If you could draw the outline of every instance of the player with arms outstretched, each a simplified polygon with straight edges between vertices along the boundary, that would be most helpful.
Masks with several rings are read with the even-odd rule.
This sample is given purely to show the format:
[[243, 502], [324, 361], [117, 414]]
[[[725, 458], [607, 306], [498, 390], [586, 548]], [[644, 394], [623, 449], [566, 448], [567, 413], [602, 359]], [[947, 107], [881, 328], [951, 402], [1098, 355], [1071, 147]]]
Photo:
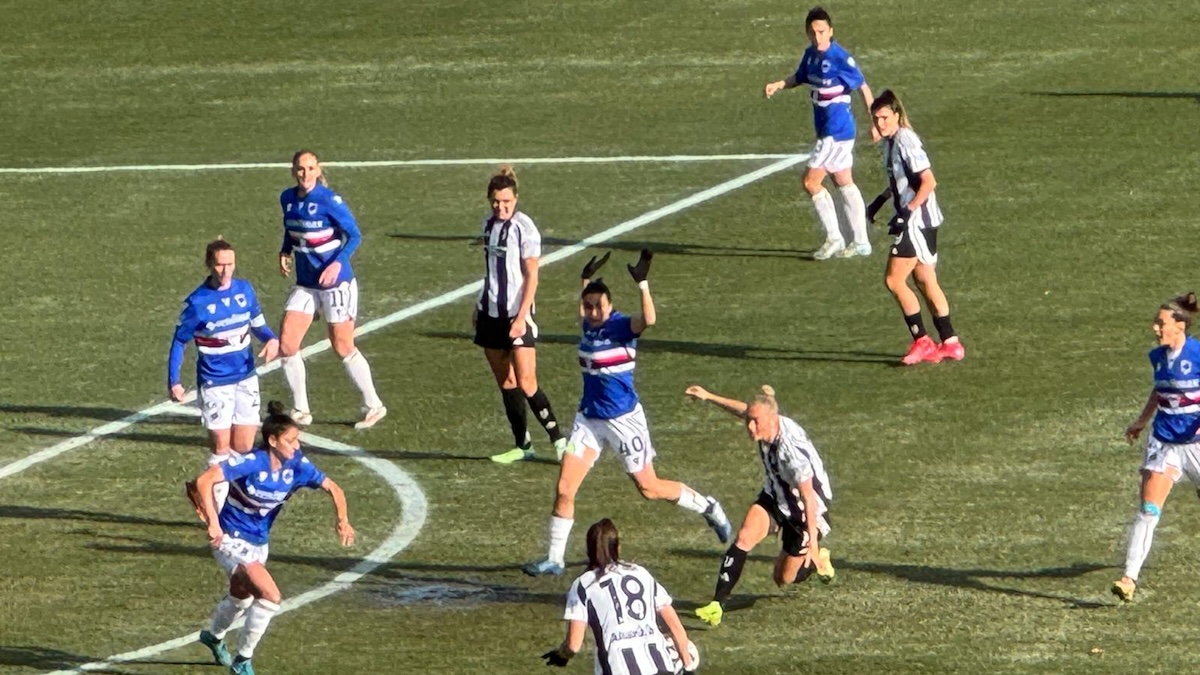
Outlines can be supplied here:
[[716, 627], [722, 620], [723, 606], [739, 579], [750, 551], [768, 535], [773, 521], [781, 533], [781, 550], [774, 565], [774, 581], [780, 586], [804, 581], [815, 571], [820, 579], [828, 584], [836, 575], [827, 549], [819, 545], [830, 530], [828, 507], [832, 500], [830, 483], [822, 461], [804, 429], [792, 419], [780, 414], [774, 390], [766, 384], [749, 403], [719, 396], [697, 385], [686, 389], [687, 396], [710, 402], [744, 420], [750, 438], [757, 443], [764, 470], [763, 489], [746, 514], [734, 544], [729, 548], [721, 563], [713, 601], [695, 611], [698, 617]]
[[652, 500], [667, 500], [702, 516], [724, 544], [730, 537], [730, 524], [717, 500], [699, 493], [683, 483], [657, 477], [653, 464], [656, 453], [651, 442], [645, 414], [634, 386], [638, 339], [645, 330], [656, 323], [657, 317], [647, 278], [652, 258], [651, 251], [643, 250], [637, 264], [628, 266], [629, 273], [640, 288], [642, 312], [629, 317], [614, 310], [609, 289], [600, 279], [591, 279], [608, 258], [608, 253], [598, 261], [594, 256], [583, 269], [580, 309], [582, 334], [578, 353], [583, 381], [583, 394], [573, 426], [570, 450], [562, 459], [550, 526], [547, 559], [526, 566], [525, 571], [530, 575], [562, 574], [565, 564], [565, 551], [573, 521], [576, 494], [586, 476], [604, 448], [620, 454], [626, 471], [644, 498]]
[[[588, 569], [573, 582], [567, 596], [564, 618], [567, 622], [567, 635], [560, 647], [542, 655], [548, 666], [564, 667], [582, 647], [589, 625], [596, 644], [595, 675], [663, 675], [677, 672], [694, 673], [698, 666], [698, 653], [692, 653], [686, 631], [672, 605], [672, 599], [644, 567], [620, 560], [619, 534], [614, 523], [606, 517], [592, 525], [587, 532]], [[673, 661], [665, 636], [659, 626], [659, 618], [666, 627], [671, 641], [677, 646], [682, 665]]]
[[[274, 359], [278, 352], [279, 342], [264, 318], [255, 291], [249, 282], [235, 277], [236, 255], [233, 245], [221, 238], [207, 244], [205, 258], [210, 276], [185, 299], [171, 342], [168, 359], [168, 394], [174, 400], [181, 403], [187, 395], [180, 374], [186, 345], [193, 341], [197, 349], [197, 397], [203, 423], [209, 434], [210, 446], [209, 466], [218, 464], [229, 458], [231, 452], [244, 453], [251, 449], [260, 423], [260, 394], [251, 337], [265, 343], [258, 355], [266, 361]], [[217, 485], [215, 499], [222, 506], [229, 486], [223, 482]], [[190, 494], [196, 487], [190, 481], [186, 486]]]
[[[833, 40], [833, 26], [829, 14], [822, 7], [813, 7], [805, 18], [806, 32], [811, 45], [805, 51], [794, 74], [764, 86], [764, 95], [769, 98], [779, 91], [807, 85], [810, 89], [817, 140], [809, 159], [803, 183], [813, 202], [818, 220], [826, 235], [825, 243], [813, 254], [817, 261], [835, 257], [870, 256], [871, 250], [867, 229], [863, 197], [854, 182], [852, 172], [856, 125], [850, 105], [852, 92], [859, 89], [868, 111], [874, 100], [870, 89], [854, 58], [840, 45]], [[831, 175], [842, 196], [844, 212], [853, 234], [853, 244], [847, 247], [839, 226], [833, 198], [823, 185], [826, 175]]]
[[[342, 546], [352, 546], [356, 534], [349, 521], [345, 495], [340, 487], [309, 461], [300, 449], [298, 424], [284, 413], [284, 404], [274, 401], [268, 406], [269, 414], [262, 426], [263, 446], [243, 456], [238, 456], [225, 463], [211, 467], [196, 479], [201, 509], [208, 525], [208, 537], [216, 559], [229, 576], [228, 594], [217, 606], [209, 628], [200, 632], [200, 642], [210, 649], [216, 662], [229, 667], [234, 675], [254, 675], [251, 659], [272, 618], [280, 610], [281, 593], [266, 567], [269, 533], [277, 515], [286, 501], [301, 488], [322, 489], [332, 498], [336, 519], [336, 531]], [[236, 656], [230, 654], [223, 640], [230, 627], [244, 612], [247, 618], [240, 633]], [[212, 498], [212, 484], [227, 480], [232, 487], [226, 505], [218, 510]]]
[[300, 150], [292, 157], [292, 172], [297, 185], [284, 190], [280, 196], [284, 233], [279, 256], [280, 275], [289, 277], [295, 261], [296, 286], [287, 300], [281, 328], [281, 348], [285, 378], [292, 393], [294, 405], [292, 415], [298, 424], [307, 426], [312, 422], [301, 343], [314, 318], [319, 313], [328, 323], [328, 336], [334, 350], [342, 360], [348, 375], [363, 397], [363, 419], [354, 425], [359, 429], [371, 428], [388, 413], [377, 394], [368, 362], [355, 345], [354, 334], [358, 303], [358, 283], [349, 261], [362, 242], [362, 236], [355, 219], [342, 197], [329, 188], [317, 155], [312, 150]]

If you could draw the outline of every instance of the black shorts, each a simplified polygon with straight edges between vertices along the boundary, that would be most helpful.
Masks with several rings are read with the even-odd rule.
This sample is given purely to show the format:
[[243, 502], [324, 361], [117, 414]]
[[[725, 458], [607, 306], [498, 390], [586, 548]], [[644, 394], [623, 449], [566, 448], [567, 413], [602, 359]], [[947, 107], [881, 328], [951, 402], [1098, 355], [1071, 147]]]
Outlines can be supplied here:
[[938, 252], [937, 243], [937, 228], [922, 228], [913, 223], [902, 229], [895, 239], [890, 251], [890, 256], [900, 258], [916, 258], [921, 262], [927, 264], [935, 264]]
[[800, 556], [807, 552], [808, 544], [807, 529], [808, 525], [804, 512], [790, 518], [781, 512], [774, 498], [764, 491], [760, 491], [755, 503], [766, 510], [780, 530], [781, 550], [790, 556]]
[[476, 319], [476, 330], [473, 344], [486, 348], [504, 350], [510, 350], [517, 347], [535, 347], [538, 335], [538, 328], [532, 316], [526, 322], [526, 330], [523, 336], [515, 340], [509, 337], [509, 333], [513, 319], [491, 317], [481, 312]]

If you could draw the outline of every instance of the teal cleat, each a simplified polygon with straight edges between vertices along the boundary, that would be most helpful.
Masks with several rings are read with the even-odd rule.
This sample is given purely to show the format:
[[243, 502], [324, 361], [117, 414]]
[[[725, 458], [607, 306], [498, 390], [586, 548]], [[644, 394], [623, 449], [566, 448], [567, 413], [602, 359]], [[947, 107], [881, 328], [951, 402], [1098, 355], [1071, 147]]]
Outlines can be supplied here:
[[212, 653], [215, 663], [227, 667], [231, 666], [233, 659], [230, 653], [221, 639], [218, 638], [207, 630], [202, 630], [199, 635], [199, 642], [209, 648]]
[[231, 664], [230, 671], [235, 675], [255, 675], [250, 659], [238, 655]]
[[530, 576], [561, 576], [564, 572], [564, 565], [547, 559], [537, 562], [527, 564], [522, 567], [523, 572]]
[[575, 450], [575, 446], [566, 438], [561, 438], [554, 443], [554, 446], [559, 464], [562, 462], [564, 455], [569, 454], [574, 454]]

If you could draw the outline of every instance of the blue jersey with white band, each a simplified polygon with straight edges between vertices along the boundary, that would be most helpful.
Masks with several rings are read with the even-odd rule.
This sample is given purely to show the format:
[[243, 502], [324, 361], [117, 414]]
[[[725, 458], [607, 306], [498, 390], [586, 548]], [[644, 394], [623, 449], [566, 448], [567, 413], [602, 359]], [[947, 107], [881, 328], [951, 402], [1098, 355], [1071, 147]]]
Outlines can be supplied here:
[[232, 453], [229, 460], [219, 465], [230, 487], [226, 503], [219, 515], [219, 522], [223, 533], [256, 545], [267, 544], [270, 530], [283, 504], [300, 488], [318, 489], [326, 479], [326, 475], [313, 464], [299, 450], [276, 471], [271, 467], [269, 450], [257, 449], [245, 455]]
[[1200, 430], [1200, 342], [1189, 336], [1177, 354], [1171, 354], [1166, 346], [1161, 346], [1151, 351], [1149, 355], [1155, 376], [1154, 391], [1158, 407], [1152, 426], [1154, 437], [1165, 443], [1180, 444], [1197, 442], [1197, 434]]
[[806, 84], [810, 87], [814, 122], [817, 138], [831, 137], [837, 141], [853, 140], [856, 135], [856, 126], [850, 105], [852, 92], [863, 86], [865, 80], [853, 57], [836, 42], [832, 42], [826, 52], [819, 52], [812, 45], [806, 49], [793, 77], [798, 85]]
[[612, 419], [633, 411], [640, 401], [634, 387], [633, 373], [636, 363], [637, 341], [639, 335], [632, 331], [632, 318], [613, 311], [607, 321], [598, 327], [591, 327], [587, 321], [583, 321], [583, 334], [579, 344], [578, 355], [583, 381], [583, 393], [579, 410], [584, 417], [602, 419]]
[[255, 292], [248, 281], [235, 278], [228, 289], [214, 288], [208, 280], [185, 299], [170, 348], [168, 367], [168, 387], [181, 383], [180, 373], [186, 345], [190, 340], [197, 346], [197, 386], [213, 386], [237, 383], [253, 375], [255, 371], [254, 354], [252, 350], [251, 335], [265, 342], [276, 338], [263, 317]]
[[349, 260], [361, 243], [361, 233], [349, 208], [341, 197], [325, 186], [318, 184], [311, 192], [301, 197], [296, 187], [285, 189], [279, 199], [283, 213], [284, 235], [280, 254], [294, 255], [297, 286], [309, 288], [322, 288], [319, 282], [320, 274], [334, 261], [340, 262], [341, 268], [338, 278], [331, 287], [355, 278]]

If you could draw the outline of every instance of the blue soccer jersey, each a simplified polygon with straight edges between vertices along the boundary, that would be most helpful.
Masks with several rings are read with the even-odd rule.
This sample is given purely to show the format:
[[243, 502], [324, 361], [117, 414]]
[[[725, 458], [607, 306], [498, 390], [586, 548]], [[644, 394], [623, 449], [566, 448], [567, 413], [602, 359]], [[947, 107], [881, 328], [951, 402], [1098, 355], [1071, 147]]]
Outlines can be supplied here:
[[232, 453], [229, 460], [219, 465], [230, 487], [226, 504], [219, 514], [219, 523], [224, 533], [256, 545], [267, 544], [270, 530], [283, 504], [300, 488], [318, 489], [327, 477], [299, 450], [276, 471], [271, 468], [269, 451], [258, 449], [244, 455]]
[[856, 135], [856, 126], [850, 105], [852, 92], [863, 86], [865, 80], [853, 57], [834, 41], [825, 52], [819, 52], [812, 46], [806, 49], [793, 77], [797, 85], [806, 84], [810, 87], [814, 122], [817, 138], [831, 137], [838, 141], [853, 140]]
[[1162, 442], [1176, 444], [1197, 442], [1197, 434], [1200, 430], [1200, 360], [1200, 342], [1189, 336], [1178, 354], [1172, 355], [1164, 345], [1153, 350], [1149, 354], [1155, 377], [1154, 388], [1158, 409], [1153, 421], [1153, 436]]
[[192, 340], [197, 346], [197, 386], [213, 386], [237, 383], [255, 374], [255, 364], [250, 335], [264, 342], [276, 338], [264, 318], [255, 293], [248, 280], [234, 278], [228, 290], [215, 289], [208, 280], [185, 299], [170, 347], [168, 369], [168, 387], [181, 383], [180, 373], [186, 344]]
[[297, 285], [308, 288], [321, 288], [319, 277], [326, 267], [336, 261], [341, 263], [341, 269], [335, 285], [352, 280], [354, 276], [349, 260], [361, 243], [361, 233], [349, 208], [341, 197], [325, 186], [317, 184], [313, 191], [302, 197], [298, 196], [298, 188], [288, 188], [281, 193], [280, 200], [283, 213], [284, 235], [280, 254], [294, 255]]
[[587, 418], [612, 419], [633, 411], [639, 402], [634, 383], [638, 334], [633, 332], [631, 318], [613, 310], [607, 322], [594, 329], [584, 320], [583, 332], [578, 351], [579, 362], [582, 370], [583, 392], [579, 410]]

